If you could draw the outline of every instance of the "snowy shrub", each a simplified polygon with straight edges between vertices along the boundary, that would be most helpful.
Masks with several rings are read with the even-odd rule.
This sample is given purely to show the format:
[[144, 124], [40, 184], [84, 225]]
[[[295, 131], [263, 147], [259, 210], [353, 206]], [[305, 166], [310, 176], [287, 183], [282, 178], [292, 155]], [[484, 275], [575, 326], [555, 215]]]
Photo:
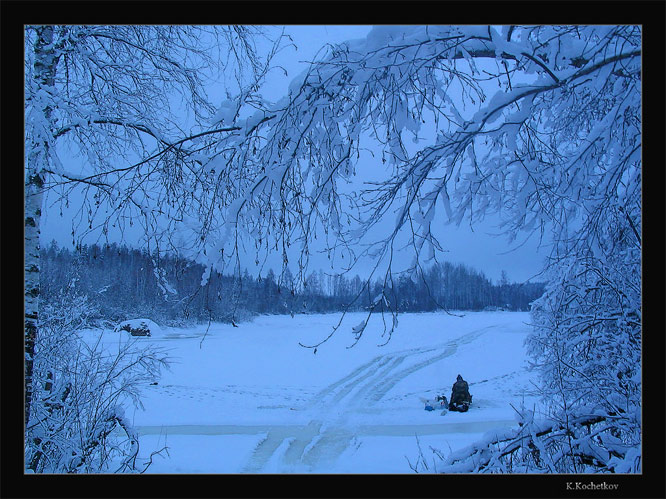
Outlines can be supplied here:
[[25, 471], [40, 473], [142, 472], [137, 461], [138, 437], [123, 414], [129, 402], [141, 407], [140, 392], [141, 386], [158, 376], [162, 368], [167, 366], [167, 358], [160, 350], [150, 347], [139, 348], [132, 342], [115, 343], [111, 346], [101, 344], [101, 336], [91, 340], [78, 332], [92, 311], [84, 297], [62, 298], [60, 304], [44, 306], [39, 336], [35, 346], [34, 363], [34, 393], [30, 416], [25, 433]]
[[528, 352], [539, 375], [543, 406], [537, 418], [534, 411], [519, 410], [519, 428], [494, 434], [472, 446], [450, 455], [444, 459], [438, 471], [461, 472], [641, 473], [642, 349], [641, 292], [641, 251], [640, 175], [636, 175], [632, 182], [625, 182], [623, 191], [633, 193], [621, 199], [608, 199], [602, 212], [588, 211], [574, 236], [558, 241], [559, 258], [553, 258], [548, 270], [548, 283], [544, 295], [533, 303], [531, 312], [534, 330], [526, 341]]
[[155, 322], [149, 319], [133, 319], [131, 320], [123, 321], [114, 328], [114, 332], [118, 332], [125, 331], [129, 333], [133, 336], [152, 336], [153, 333], [160, 333], [161, 329]]
[[533, 313], [536, 329], [528, 339], [527, 347], [541, 373], [543, 394], [550, 415], [564, 424], [577, 419], [596, 420], [584, 429], [577, 428], [559, 442], [563, 446], [575, 445], [580, 449], [568, 456], [568, 463], [564, 468], [575, 472], [614, 471], [618, 468], [640, 473], [641, 418], [641, 363], [640, 254], [636, 251], [628, 251], [605, 262], [592, 257], [571, 258], [564, 272], [552, 282], [544, 296], [534, 304]]

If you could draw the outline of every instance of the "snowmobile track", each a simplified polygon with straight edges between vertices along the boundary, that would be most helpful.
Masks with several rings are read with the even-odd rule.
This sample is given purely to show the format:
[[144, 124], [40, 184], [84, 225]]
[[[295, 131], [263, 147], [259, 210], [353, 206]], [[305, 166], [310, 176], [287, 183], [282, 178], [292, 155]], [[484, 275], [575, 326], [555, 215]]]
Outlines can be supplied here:
[[[305, 408], [322, 408], [326, 410], [338, 409], [342, 406], [351, 409], [375, 405], [399, 382], [417, 371], [454, 354], [460, 346], [471, 343], [496, 326], [489, 326], [466, 334], [443, 344], [430, 347], [409, 349], [378, 356], [359, 367], [346, 376], [328, 386], [315, 395]], [[266, 439], [258, 445], [245, 469], [246, 473], [260, 473], [278, 450], [285, 447], [285, 440], [290, 439], [281, 459], [283, 463], [311, 469], [334, 461], [345, 451], [355, 436], [351, 431], [339, 425], [333, 424], [321, 431], [322, 425], [320, 421], [313, 420], [305, 427], [290, 428], [276, 427], [269, 431]], [[399, 366], [408, 358], [432, 353], [436, 353], [398, 371]], [[410, 428], [411, 435], [419, 431], [418, 427]], [[377, 434], [382, 429], [372, 429], [373, 434]], [[442, 431], [441, 425], [437, 425], [436, 432]]]

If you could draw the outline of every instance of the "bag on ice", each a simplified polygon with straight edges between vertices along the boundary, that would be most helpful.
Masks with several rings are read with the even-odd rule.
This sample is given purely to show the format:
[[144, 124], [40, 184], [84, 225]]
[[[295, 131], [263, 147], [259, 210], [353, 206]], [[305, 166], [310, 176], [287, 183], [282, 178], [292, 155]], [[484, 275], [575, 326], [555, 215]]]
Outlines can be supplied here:
[[448, 407], [448, 402], [445, 396], [437, 396], [434, 400], [422, 399], [425, 405], [425, 410], [428, 411], [440, 410], [442, 409], [446, 410]]

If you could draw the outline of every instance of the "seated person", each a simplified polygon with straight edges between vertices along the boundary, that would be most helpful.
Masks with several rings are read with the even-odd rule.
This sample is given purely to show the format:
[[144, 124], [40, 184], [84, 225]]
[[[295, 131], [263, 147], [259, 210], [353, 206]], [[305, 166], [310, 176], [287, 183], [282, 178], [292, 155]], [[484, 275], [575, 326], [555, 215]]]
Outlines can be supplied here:
[[469, 388], [468, 383], [464, 380], [460, 374], [459, 374], [456, 381], [453, 386], [449, 406], [449, 410], [454, 411], [463, 412], [467, 411], [472, 401], [472, 397], [469, 392]]

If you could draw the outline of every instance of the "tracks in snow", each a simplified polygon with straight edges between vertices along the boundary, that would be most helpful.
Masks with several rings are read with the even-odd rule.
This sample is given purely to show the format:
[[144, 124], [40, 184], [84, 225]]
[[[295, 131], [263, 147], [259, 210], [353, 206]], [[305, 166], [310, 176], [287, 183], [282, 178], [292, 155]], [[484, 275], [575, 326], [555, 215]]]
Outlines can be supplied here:
[[[376, 404], [399, 382], [417, 371], [454, 354], [459, 346], [470, 343], [497, 326], [490, 326], [469, 333], [443, 344], [430, 347], [409, 349], [380, 355], [360, 366], [348, 375], [326, 387], [318, 393], [307, 403], [305, 408], [336, 412], [342, 407], [348, 410], [371, 407]], [[271, 427], [265, 439], [257, 447], [243, 471], [249, 473], [260, 473], [270, 461], [279, 460], [278, 467], [290, 470], [306, 470], [319, 469], [336, 460], [347, 448], [356, 436], [342, 424], [332, 424], [324, 426], [322, 421], [314, 420], [304, 427]], [[408, 358], [427, 356], [414, 362], [409, 362], [403, 367]], [[380, 434], [381, 430], [374, 427], [367, 427], [375, 429], [369, 434]], [[415, 426], [408, 431], [416, 430]], [[473, 427], [478, 428], [478, 422]]]
[[[454, 340], [440, 345], [421, 348], [408, 349], [378, 356], [359, 367], [348, 375], [320, 391], [309, 403], [309, 407], [321, 406], [328, 407], [343, 405], [352, 408], [372, 406], [381, 400], [391, 388], [399, 382], [417, 371], [454, 354], [459, 346], [470, 343], [495, 326], [491, 326], [474, 331]], [[424, 359], [400, 369], [397, 369], [410, 357], [422, 356], [432, 354]]]
[[306, 425], [197, 425], [145, 426], [136, 428], [141, 435], [168, 433], [172, 435], [231, 435], [236, 434], [265, 435], [262, 441], [258, 443], [242, 471], [246, 473], [278, 472], [296, 473], [305, 472], [325, 472], [349, 447], [354, 445], [358, 436], [408, 436], [434, 434], [481, 432], [500, 426], [511, 425], [513, 421], [494, 421], [447, 423], [416, 425], [358, 425], [352, 428], [346, 425], [344, 415], [376, 406], [398, 383], [421, 369], [455, 354], [459, 347], [473, 342], [496, 326], [490, 326], [470, 332], [448, 342], [426, 347], [407, 349], [379, 355], [358, 367], [347, 375], [322, 389], [300, 406], [299, 410], [312, 411], [313, 419]]

